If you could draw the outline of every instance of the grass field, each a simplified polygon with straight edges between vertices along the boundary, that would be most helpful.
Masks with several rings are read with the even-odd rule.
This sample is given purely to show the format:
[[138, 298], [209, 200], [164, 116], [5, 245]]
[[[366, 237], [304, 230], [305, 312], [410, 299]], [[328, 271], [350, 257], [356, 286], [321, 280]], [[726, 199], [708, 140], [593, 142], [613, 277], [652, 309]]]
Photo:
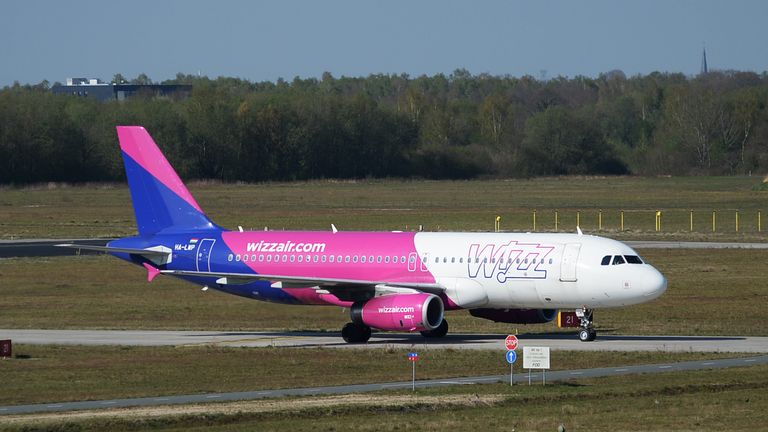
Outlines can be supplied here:
[[[108, 256], [84, 256], [37, 259], [0, 259], [0, 278], [2, 285], [0, 328], [179, 329], [222, 330], [294, 330], [337, 331], [349, 320], [348, 311], [335, 307], [278, 305], [246, 299], [212, 291], [203, 292], [197, 286], [164, 276], [148, 285], [144, 270]], [[766, 255], [748, 250], [645, 250], [643, 256], [668, 276], [670, 287], [662, 297], [649, 303], [623, 308], [596, 311], [596, 324], [602, 333], [689, 335], [768, 335], [768, 309], [768, 287], [765, 282]], [[527, 325], [498, 324], [469, 316], [467, 312], [451, 312], [446, 315], [453, 332], [530, 333], [555, 331], [555, 324]]]
[[[713, 371], [682, 372], [569, 381], [541, 386], [475, 385], [419, 390], [415, 392], [379, 392], [371, 394], [293, 398], [191, 406], [106, 410], [67, 414], [47, 414], [6, 417], [2, 430], [85, 430], [248, 431], [252, 430], [333, 431], [362, 430], [366, 431], [439, 430], [473, 431], [480, 430], [518, 430], [555, 431], [561, 423], [569, 431], [589, 430], [594, 431], [636, 430], [655, 431], [682, 430], [714, 430], [747, 431], [762, 430], [768, 419], [768, 365]], [[586, 353], [570, 356], [576, 358]]]
[[[452, 181], [406, 181], [400, 180], [249, 184], [190, 183], [190, 190], [210, 216], [222, 226], [261, 229], [329, 229], [331, 222], [343, 230], [415, 230], [421, 225], [428, 231], [492, 231], [496, 214], [502, 216], [501, 230], [533, 231], [533, 210], [537, 212], [536, 230], [555, 230], [554, 210], [559, 211], [558, 230], [575, 231], [578, 210], [580, 226], [587, 232], [598, 232], [598, 211], [603, 211], [603, 234], [622, 238], [663, 238], [671, 236], [698, 239], [732, 239], [765, 241], [767, 228], [763, 219], [763, 232], [757, 232], [757, 212], [764, 209], [768, 191], [756, 191], [752, 188], [762, 180], [757, 177], [677, 177], [661, 178], [617, 177], [568, 177], [524, 180]], [[124, 236], [134, 233], [135, 227], [128, 189], [124, 184], [99, 184], [82, 186], [50, 185], [20, 188], [0, 187], [0, 239], [35, 238], [68, 238]], [[662, 232], [655, 233], [655, 213], [662, 210]], [[717, 210], [717, 233], [712, 233], [712, 210]], [[689, 232], [689, 213], [695, 209], [694, 232]], [[621, 210], [625, 212], [625, 232], [619, 232]], [[740, 232], [735, 233], [735, 213], [740, 212]]]
[[[411, 365], [407, 358], [408, 348], [380, 350], [355, 350], [284, 348], [239, 348], [206, 346], [172, 347], [52, 346], [17, 345], [14, 350], [15, 358], [1, 362], [0, 377], [4, 390], [0, 395], [0, 405], [6, 405], [197, 393], [239, 391], [411, 380]], [[453, 350], [421, 348], [417, 376], [422, 379], [509, 373], [503, 350], [493, 351]], [[608, 353], [552, 351], [553, 370], [657, 363], [739, 356], [734, 354], [645, 352], [639, 353]]]

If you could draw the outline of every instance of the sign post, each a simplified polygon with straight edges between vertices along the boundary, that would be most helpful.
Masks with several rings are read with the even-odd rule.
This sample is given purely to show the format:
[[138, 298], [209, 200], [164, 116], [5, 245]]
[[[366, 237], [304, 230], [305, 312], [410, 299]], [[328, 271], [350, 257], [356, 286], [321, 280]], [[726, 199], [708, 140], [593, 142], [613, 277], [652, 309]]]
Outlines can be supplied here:
[[408, 358], [412, 363], [412, 391], [416, 392], [415, 391], [415, 365], [419, 358], [418, 353], [416, 352], [409, 352], [408, 354]]
[[510, 385], [511, 387], [514, 383], [513, 374], [513, 365], [516, 360], [517, 356], [515, 351], [513, 350], [508, 350], [506, 354], [506, 359], [507, 361], [510, 365]]
[[541, 369], [542, 371], [543, 385], [545, 385], [545, 371], [550, 368], [550, 347], [527, 347], [527, 346], [523, 348], [524, 350], [523, 367], [529, 369], [529, 386], [531, 383], [530, 374], [531, 369]]

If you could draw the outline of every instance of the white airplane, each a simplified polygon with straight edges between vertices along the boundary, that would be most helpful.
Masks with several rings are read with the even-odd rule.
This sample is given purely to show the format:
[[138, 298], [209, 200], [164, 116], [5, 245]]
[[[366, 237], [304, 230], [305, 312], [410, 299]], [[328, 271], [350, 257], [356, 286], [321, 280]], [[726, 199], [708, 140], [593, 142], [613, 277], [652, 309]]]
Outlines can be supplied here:
[[210, 221], [144, 128], [133, 126], [117, 127], [140, 235], [111, 241], [106, 247], [67, 244], [62, 246], [105, 251], [147, 269], [149, 282], [159, 275], [174, 276], [228, 293], [259, 300], [293, 304], [331, 305], [350, 308], [352, 321], [342, 328], [342, 337], [349, 343], [367, 342], [372, 330], [420, 332], [427, 337], [442, 337], [448, 332], [445, 310], [468, 309], [472, 316], [507, 323], [542, 323], [554, 320], [559, 309], [575, 309], [580, 324], [579, 340], [594, 341], [593, 309], [625, 306], [651, 301], [666, 291], [667, 282], [664, 276], [625, 244], [608, 238], [577, 234], [358, 232], [320, 232], [228, 231]]

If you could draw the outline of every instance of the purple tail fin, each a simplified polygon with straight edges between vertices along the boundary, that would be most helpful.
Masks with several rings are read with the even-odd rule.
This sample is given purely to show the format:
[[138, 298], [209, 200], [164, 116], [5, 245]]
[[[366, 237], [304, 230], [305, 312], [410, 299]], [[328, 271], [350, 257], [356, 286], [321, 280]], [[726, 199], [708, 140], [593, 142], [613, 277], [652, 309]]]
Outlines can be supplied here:
[[147, 131], [141, 126], [118, 126], [117, 131], [134, 208], [139, 232], [142, 235], [151, 235], [163, 231], [214, 230], [220, 229], [206, 216]]

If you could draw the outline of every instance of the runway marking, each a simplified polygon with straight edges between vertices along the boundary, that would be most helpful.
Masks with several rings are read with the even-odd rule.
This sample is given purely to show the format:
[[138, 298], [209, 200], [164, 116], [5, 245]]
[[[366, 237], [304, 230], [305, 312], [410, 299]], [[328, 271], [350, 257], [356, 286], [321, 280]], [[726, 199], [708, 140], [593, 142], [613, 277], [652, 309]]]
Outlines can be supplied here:
[[662, 365], [664, 366], [659, 366], [659, 369], [665, 369], [670, 368], [673, 366], [666, 365]]
[[64, 406], [61, 404], [56, 404], [54, 405], [47, 405], [48, 408], [59, 408]]
[[713, 362], [706, 362], [702, 363], [702, 365], [709, 366], [709, 365], [713, 365], [715, 363]]
[[394, 387], [403, 387], [406, 385], [404, 384], [384, 384], [380, 386], [383, 388]]
[[625, 368], [619, 368], [621, 369], [616, 369], [613, 371], [618, 372], [625, 372], [629, 370]]
[[584, 373], [582, 372], [572, 372], [569, 374], [574, 375], [580, 375]]
[[753, 359], [748, 359], [744, 360], [744, 362], [754, 362], [757, 360]]
[[166, 401], [170, 399], [168, 398], [155, 398], [152, 400], [159, 401]]
[[104, 402], [100, 402], [100, 404], [104, 405], [115, 404], [117, 403], [114, 401], [102, 401]]
[[221, 395], [210, 395], [205, 397], [208, 399], [217, 398], [219, 398], [221, 397]]

